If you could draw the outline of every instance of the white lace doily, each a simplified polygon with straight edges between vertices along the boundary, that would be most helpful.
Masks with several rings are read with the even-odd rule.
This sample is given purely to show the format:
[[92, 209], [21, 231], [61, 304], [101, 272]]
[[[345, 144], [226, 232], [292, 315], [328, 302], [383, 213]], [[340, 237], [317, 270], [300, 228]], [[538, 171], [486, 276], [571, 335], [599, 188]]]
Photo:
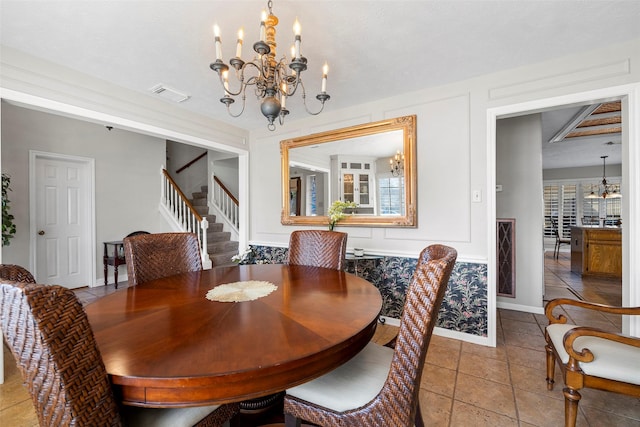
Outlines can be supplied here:
[[220, 302], [238, 302], [251, 301], [268, 295], [277, 289], [277, 286], [267, 281], [243, 281], [220, 285], [208, 291], [206, 297], [208, 300]]

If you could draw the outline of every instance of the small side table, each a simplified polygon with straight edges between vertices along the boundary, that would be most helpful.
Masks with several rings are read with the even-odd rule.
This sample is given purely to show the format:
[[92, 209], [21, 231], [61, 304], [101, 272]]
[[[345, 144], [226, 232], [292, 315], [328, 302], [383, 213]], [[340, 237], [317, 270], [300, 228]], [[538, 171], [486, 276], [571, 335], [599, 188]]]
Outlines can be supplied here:
[[[103, 258], [104, 268], [104, 277], [105, 287], [108, 283], [108, 266], [110, 265], [114, 266], [114, 273], [115, 287], [117, 290], [118, 284], [118, 267], [121, 265], [126, 265], [126, 261], [124, 253], [123, 241], [111, 241], [107, 242], [103, 242], [104, 248], [104, 254]], [[109, 248], [113, 246], [113, 250], [109, 254]]]
[[358, 275], [358, 263], [359, 261], [368, 260], [379, 260], [383, 258], [383, 256], [375, 255], [367, 255], [367, 254], [360, 256], [356, 256], [350, 253], [349, 253], [347, 254], [346, 255], [346, 260], [348, 263], [353, 262], [354, 266], [354, 273], [357, 277]]

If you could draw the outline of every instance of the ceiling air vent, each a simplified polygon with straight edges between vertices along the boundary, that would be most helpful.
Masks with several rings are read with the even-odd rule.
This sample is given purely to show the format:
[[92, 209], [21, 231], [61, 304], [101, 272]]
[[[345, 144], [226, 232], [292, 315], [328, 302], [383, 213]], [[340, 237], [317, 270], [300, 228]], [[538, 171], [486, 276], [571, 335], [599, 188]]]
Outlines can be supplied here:
[[190, 97], [190, 95], [185, 94], [167, 86], [159, 84], [150, 89], [152, 93], [156, 94], [162, 98], [168, 100], [179, 103], [188, 100]]

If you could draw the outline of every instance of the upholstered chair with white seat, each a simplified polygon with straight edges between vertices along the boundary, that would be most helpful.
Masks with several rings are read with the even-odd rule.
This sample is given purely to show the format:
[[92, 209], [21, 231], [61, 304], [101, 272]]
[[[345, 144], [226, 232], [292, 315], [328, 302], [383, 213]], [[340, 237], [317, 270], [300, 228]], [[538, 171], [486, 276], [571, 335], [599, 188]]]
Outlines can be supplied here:
[[549, 391], [553, 389], [556, 362], [562, 371], [565, 384], [563, 391], [565, 399], [565, 427], [575, 427], [579, 402], [581, 398], [580, 389], [591, 388], [635, 396], [640, 398], [640, 339], [597, 329], [592, 327], [568, 324], [566, 316], [560, 313], [559, 307], [566, 305], [599, 312], [623, 315], [640, 315], [640, 307], [617, 307], [562, 298], [549, 301], [546, 306], [545, 313], [550, 323], [545, 329], [546, 349], [547, 387]]
[[415, 272], [408, 288], [395, 349], [371, 343], [345, 364], [319, 378], [287, 390], [284, 402], [285, 423], [287, 427], [300, 426], [303, 420], [322, 426], [393, 427], [423, 426], [419, 403], [419, 386], [428, 347], [437, 317], [457, 255], [455, 249], [441, 245], [432, 245], [422, 250]]

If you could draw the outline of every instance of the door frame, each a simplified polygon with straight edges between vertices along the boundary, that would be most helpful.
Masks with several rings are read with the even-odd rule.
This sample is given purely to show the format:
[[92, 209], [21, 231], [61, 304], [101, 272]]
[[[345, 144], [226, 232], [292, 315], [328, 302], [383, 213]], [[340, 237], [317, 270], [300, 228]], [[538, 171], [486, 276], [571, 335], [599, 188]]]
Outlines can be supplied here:
[[[623, 104], [622, 159], [622, 181], [624, 185], [623, 209], [624, 223], [622, 232], [623, 256], [622, 301], [623, 306], [640, 306], [640, 269], [631, 260], [640, 259], [640, 184], [640, 84], [635, 83], [580, 92], [559, 96], [494, 107], [487, 109], [487, 189], [496, 189], [496, 123], [497, 119], [536, 113], [566, 105], [576, 104], [605, 99], [621, 99]], [[495, 191], [487, 191], [489, 260], [488, 261], [489, 301], [496, 301], [495, 289], [496, 277], [496, 204]], [[623, 316], [622, 332], [634, 336], [640, 336], [640, 319]], [[489, 317], [495, 319], [495, 304], [490, 304]]]
[[96, 286], [96, 260], [95, 205], [95, 159], [71, 155], [33, 150], [29, 150], [29, 227], [29, 236], [30, 270], [36, 278], [37, 276], [37, 229], [35, 208], [36, 204], [36, 161], [39, 159], [48, 159], [78, 163], [87, 169], [88, 173], [87, 196], [87, 217], [82, 231], [83, 235], [87, 237], [85, 245], [80, 249], [89, 254], [88, 266], [83, 281], [87, 286], [92, 287]]

